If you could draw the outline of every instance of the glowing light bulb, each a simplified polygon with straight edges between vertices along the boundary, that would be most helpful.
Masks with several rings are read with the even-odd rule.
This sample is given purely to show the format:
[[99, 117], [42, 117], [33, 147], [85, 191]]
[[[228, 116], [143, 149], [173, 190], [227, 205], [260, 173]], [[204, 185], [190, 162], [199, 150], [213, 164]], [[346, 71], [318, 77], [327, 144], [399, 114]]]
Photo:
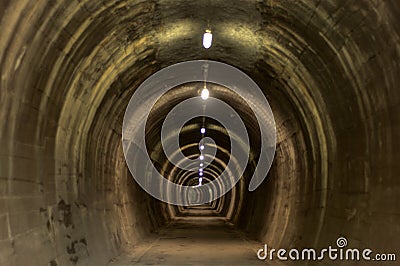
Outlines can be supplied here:
[[200, 150], [204, 150], [205, 148], [204, 144], [203, 146], [202, 144], [200, 147]]
[[199, 172], [203, 172], [203, 169], [201, 168], [200, 167]]
[[199, 179], [200, 184], [203, 180], [203, 178], [201, 176]]
[[206, 30], [203, 36], [203, 44], [204, 48], [209, 49], [211, 47], [212, 43], [212, 35], [211, 30]]
[[200, 158], [200, 160], [204, 160], [204, 156], [202, 155], [198, 158]]
[[201, 128], [200, 132], [202, 133], [200, 134], [205, 134], [206, 133], [206, 129], [205, 128]]
[[201, 162], [200, 167], [203, 167], [205, 165], [202, 163]]
[[201, 92], [201, 97], [203, 100], [207, 100], [209, 96], [209, 90], [207, 88], [203, 88], [203, 90]]
[[199, 176], [203, 176], [203, 172], [201, 172], [200, 171]]

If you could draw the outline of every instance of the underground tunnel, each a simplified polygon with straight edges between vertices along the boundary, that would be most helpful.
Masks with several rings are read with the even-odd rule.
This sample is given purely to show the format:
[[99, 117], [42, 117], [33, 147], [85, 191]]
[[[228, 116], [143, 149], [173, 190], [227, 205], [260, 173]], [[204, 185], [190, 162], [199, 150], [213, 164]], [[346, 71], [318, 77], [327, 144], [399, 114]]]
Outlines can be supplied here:
[[[400, 3], [395, 0], [318, 0], [287, 1], [281, 0], [215, 1], [149, 0], [60, 0], [56, 1], [0, 0], [0, 60], [1, 67], [0, 114], [0, 265], [319, 265], [395, 265], [400, 245], [400, 163], [400, 151], [397, 140], [400, 136]], [[263, 127], [271, 122], [265, 115], [257, 120], [257, 109], [251, 106], [258, 98], [241, 96], [227, 86], [208, 82], [209, 98], [222, 101], [233, 107], [243, 121], [250, 140], [249, 158], [241, 175], [234, 169], [229, 173], [238, 180], [213, 188], [233, 187], [218, 199], [200, 204], [170, 204], [153, 197], [133, 178], [124, 153], [123, 130], [125, 111], [138, 88], [153, 75], [173, 65], [196, 60], [226, 64], [239, 70], [256, 83], [272, 109], [276, 142], [273, 160], [267, 176], [255, 190], [248, 191], [256, 165], [267, 163], [259, 158], [264, 150], [260, 136]], [[179, 185], [198, 187], [199, 173], [182, 169], [171, 162], [163, 150], [161, 128], [170, 111], [180, 103], [202, 94], [203, 82], [195, 81], [176, 86], [162, 95], [150, 109], [145, 128], [145, 147], [152, 164], [163, 177]], [[175, 137], [180, 140], [178, 149], [186, 158], [198, 158], [202, 134], [214, 140], [203, 149], [215, 148], [215, 156], [201, 174], [204, 186], [218, 179], [232, 157], [230, 148], [233, 140], [225, 126], [215, 119], [199, 116], [186, 122]], [[313, 248], [318, 251], [330, 247], [360, 249], [360, 259], [328, 258], [295, 259], [293, 249]], [[202, 41], [207, 30], [213, 35], [211, 48], [204, 47]], [[135, 102], [141, 116], [148, 107], [144, 100]], [[200, 197], [195, 194], [186, 199], [196, 201]], [[287, 249], [286, 254], [277, 254], [279, 249]], [[370, 249], [369, 258], [361, 251]]]

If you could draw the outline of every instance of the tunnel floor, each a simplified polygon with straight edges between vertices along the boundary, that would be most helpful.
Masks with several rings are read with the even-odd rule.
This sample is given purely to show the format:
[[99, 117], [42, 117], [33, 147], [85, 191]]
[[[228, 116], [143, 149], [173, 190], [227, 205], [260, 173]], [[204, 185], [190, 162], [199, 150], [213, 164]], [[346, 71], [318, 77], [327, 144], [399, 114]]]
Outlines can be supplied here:
[[176, 217], [171, 223], [160, 229], [158, 235], [154, 239], [145, 241], [147, 243], [130, 248], [132, 252], [128, 251], [113, 259], [108, 265], [265, 265], [265, 263], [257, 259], [257, 251], [262, 245], [261, 243], [248, 239], [245, 234], [226, 221], [225, 217], [220, 217], [211, 210], [189, 210]]

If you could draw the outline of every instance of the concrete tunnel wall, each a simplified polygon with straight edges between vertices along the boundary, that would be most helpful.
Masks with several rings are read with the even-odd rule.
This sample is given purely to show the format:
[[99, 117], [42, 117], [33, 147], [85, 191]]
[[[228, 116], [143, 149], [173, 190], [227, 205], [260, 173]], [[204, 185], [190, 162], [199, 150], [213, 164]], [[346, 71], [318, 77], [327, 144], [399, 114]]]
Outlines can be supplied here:
[[[140, 189], [129, 175], [125, 166], [120, 139], [123, 113], [131, 95], [142, 81], [161, 68], [181, 61], [206, 58], [225, 62], [241, 69], [253, 78], [265, 92], [275, 114], [278, 141], [276, 157], [269, 177], [257, 191], [248, 194], [245, 178], [239, 202], [226, 202], [242, 207], [231, 218], [233, 223], [269, 245], [280, 247], [305, 246], [325, 246], [331, 244], [340, 236], [346, 236], [353, 245], [387, 251], [399, 248], [400, 222], [399, 152], [397, 140], [400, 136], [399, 44], [400, 6], [397, 1], [242, 1], [235, 3], [224, 1], [64, 1], [4, 1], [0, 2], [1, 32], [0, 42], [1, 74], [0, 113], [0, 265], [35, 265], [104, 264], [128, 246], [142, 241], [174, 215], [168, 206], [158, 203]], [[215, 34], [214, 46], [206, 52], [201, 46], [201, 35], [209, 22]]]

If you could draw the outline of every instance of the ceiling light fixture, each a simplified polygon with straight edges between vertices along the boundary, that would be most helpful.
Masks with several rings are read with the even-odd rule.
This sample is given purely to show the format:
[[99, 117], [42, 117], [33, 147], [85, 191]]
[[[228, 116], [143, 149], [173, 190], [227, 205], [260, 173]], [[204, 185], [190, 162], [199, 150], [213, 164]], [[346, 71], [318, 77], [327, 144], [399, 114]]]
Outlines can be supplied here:
[[209, 96], [209, 90], [205, 87], [204, 87], [201, 92], [201, 97], [203, 100], [207, 100]]
[[211, 47], [212, 43], [212, 34], [211, 30], [207, 29], [204, 34], [203, 37], [203, 45], [205, 49], [209, 49]]

